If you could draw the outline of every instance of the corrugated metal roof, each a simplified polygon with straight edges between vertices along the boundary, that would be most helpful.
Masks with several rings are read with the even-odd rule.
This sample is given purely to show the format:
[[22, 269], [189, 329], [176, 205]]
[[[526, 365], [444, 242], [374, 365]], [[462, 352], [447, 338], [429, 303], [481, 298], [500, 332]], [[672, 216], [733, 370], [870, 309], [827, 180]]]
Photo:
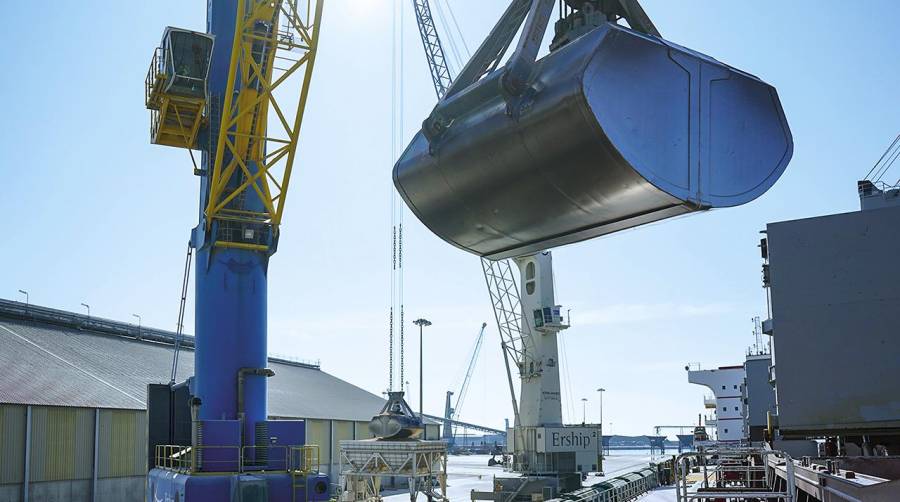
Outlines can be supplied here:
[[[165, 343], [135, 340], [129, 337], [98, 333], [71, 328], [0, 317], [0, 366], [5, 372], [0, 381], [0, 402], [24, 404], [131, 409], [145, 409], [147, 383], [167, 383], [171, 367], [172, 345]], [[276, 374], [269, 381], [269, 415], [277, 417], [334, 419], [367, 421], [383, 407], [384, 399], [309, 365], [295, 364], [275, 359], [269, 361]], [[178, 382], [193, 374], [193, 351], [184, 348], [179, 361]]]

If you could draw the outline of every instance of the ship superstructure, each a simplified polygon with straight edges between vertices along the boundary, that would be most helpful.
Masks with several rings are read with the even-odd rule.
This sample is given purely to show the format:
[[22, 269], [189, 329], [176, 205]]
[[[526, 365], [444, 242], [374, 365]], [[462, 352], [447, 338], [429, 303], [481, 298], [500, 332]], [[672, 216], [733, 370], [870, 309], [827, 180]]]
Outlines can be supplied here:
[[744, 383], [745, 375], [743, 366], [722, 366], [714, 369], [704, 370], [688, 370], [688, 382], [708, 387], [714, 396], [705, 398], [705, 404], [707, 408], [712, 410], [712, 418], [707, 419], [707, 425], [715, 427], [714, 439], [724, 443], [739, 444], [747, 438], [744, 425], [744, 406], [742, 396], [744, 389]]

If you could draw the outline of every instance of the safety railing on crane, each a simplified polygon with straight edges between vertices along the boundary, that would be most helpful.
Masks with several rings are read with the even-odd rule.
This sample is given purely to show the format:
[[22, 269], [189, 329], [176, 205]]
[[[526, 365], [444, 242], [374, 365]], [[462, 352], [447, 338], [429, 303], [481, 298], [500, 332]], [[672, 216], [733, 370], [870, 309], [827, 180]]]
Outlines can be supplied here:
[[268, 472], [281, 472], [298, 474], [318, 473], [320, 465], [320, 451], [318, 445], [306, 445], [290, 446], [276, 445], [254, 446], [225, 446], [209, 445], [195, 446], [173, 445], [155, 445], [155, 467], [182, 473], [213, 472], [220, 473], [224, 472], [235, 473], [258, 471], [263, 468]]
[[[206, 85], [205, 76], [198, 76], [178, 71], [170, 61], [171, 57], [163, 47], [157, 47], [153, 53], [145, 79], [145, 104], [150, 113], [150, 133], [151, 143], [186, 148], [193, 148], [203, 119], [203, 113], [206, 105], [205, 90]], [[185, 93], [183, 89], [192, 89], [194, 92]]]

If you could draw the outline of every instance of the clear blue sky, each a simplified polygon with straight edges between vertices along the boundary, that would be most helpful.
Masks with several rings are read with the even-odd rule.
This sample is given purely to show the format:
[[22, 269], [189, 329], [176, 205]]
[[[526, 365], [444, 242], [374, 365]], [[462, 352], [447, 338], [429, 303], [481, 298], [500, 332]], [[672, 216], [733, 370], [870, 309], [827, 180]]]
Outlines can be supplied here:
[[[889, 0], [848, 3], [840, 1], [691, 1], [643, 0], [644, 7], [665, 37], [759, 76], [777, 87], [796, 141], [793, 161], [773, 190], [747, 206], [688, 217], [556, 250], [557, 301], [573, 309], [574, 326], [564, 334], [573, 399], [588, 397], [588, 419], [598, 420], [597, 386], [606, 387], [604, 417], [614, 433], [646, 434], [657, 423], [691, 423], [702, 406], [703, 389], [687, 384], [683, 365], [698, 360], [706, 366], [739, 363], [752, 340], [750, 318], [765, 312], [757, 235], [767, 222], [857, 209], [855, 186], [900, 128], [898, 3]], [[77, 311], [87, 301], [95, 315], [128, 321], [138, 312], [146, 324], [169, 329], [175, 325], [185, 246], [196, 217], [198, 184], [185, 151], [149, 145], [148, 113], [143, 106], [143, 81], [152, 51], [166, 25], [203, 30], [206, 1], [160, 0], [152, 2], [89, 1], [16, 3], [5, 6], [0, 60], [6, 73], [0, 84], [5, 119], [0, 122], [3, 234], [0, 250], [0, 297], [19, 298], [18, 289], [28, 290], [34, 303]], [[324, 369], [374, 392], [386, 387], [386, 333], [390, 261], [391, 5], [388, 0], [328, 0], [318, 62], [279, 249], [270, 266], [270, 350], [322, 361]], [[481, 321], [489, 321], [487, 339], [462, 417], [495, 426], [511, 415], [496, 333], [477, 259], [440, 241], [407, 213], [406, 311], [409, 321], [423, 315], [434, 321], [426, 340], [426, 411], [441, 412], [444, 390], [455, 387]], [[435, 98], [409, 6], [405, 7], [405, 138], [411, 137]], [[505, 6], [502, 1], [450, 0], [470, 47], [482, 39]], [[566, 418], [580, 420], [580, 406], [573, 404]], [[408, 354], [418, 351], [416, 338], [410, 336]], [[414, 360], [407, 367], [407, 375], [419, 374]]]

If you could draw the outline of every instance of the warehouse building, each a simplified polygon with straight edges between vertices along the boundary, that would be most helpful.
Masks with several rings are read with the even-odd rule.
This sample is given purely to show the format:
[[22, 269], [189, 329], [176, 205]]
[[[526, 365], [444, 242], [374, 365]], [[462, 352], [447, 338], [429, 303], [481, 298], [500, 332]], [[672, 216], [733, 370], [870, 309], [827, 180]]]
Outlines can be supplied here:
[[[0, 502], [85, 501], [142, 501], [148, 464], [146, 397], [148, 383], [168, 383], [173, 359], [174, 333], [17, 302], [0, 300], [0, 365], [4, 374], [0, 381]], [[269, 412], [272, 419], [305, 419], [307, 443], [320, 445], [321, 470], [337, 478], [340, 440], [369, 438], [368, 420], [382, 408], [384, 399], [322, 371], [318, 364], [270, 357], [269, 363], [276, 375], [269, 380]], [[193, 338], [184, 337], [178, 367], [178, 382], [193, 374]], [[440, 437], [439, 424], [429, 423], [426, 436], [436, 439]]]

